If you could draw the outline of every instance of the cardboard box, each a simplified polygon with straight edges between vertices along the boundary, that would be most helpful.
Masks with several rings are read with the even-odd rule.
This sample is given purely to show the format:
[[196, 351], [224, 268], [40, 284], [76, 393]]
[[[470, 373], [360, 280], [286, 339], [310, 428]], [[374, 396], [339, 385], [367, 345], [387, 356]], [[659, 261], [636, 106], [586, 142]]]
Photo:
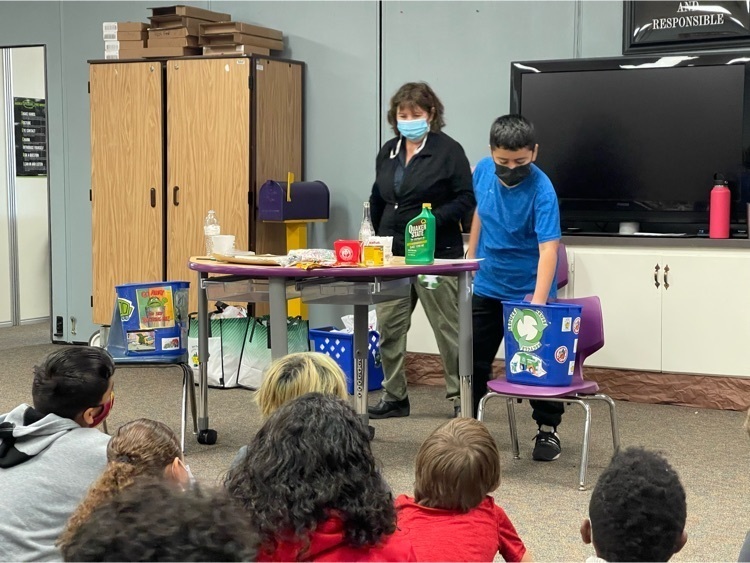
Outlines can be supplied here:
[[146, 31], [148, 28], [148, 24], [140, 22], [105, 22], [102, 24], [103, 28], [103, 33], [112, 32], [117, 32], [121, 31], [125, 32]]
[[239, 54], [252, 54], [266, 56], [270, 56], [270, 50], [265, 48], [248, 45], [235, 45], [233, 44], [229, 45], [203, 46], [203, 55], [216, 55]]
[[231, 15], [226, 13], [221, 13], [190, 6], [180, 5], [150, 8], [152, 15], [150, 19], [165, 16], [184, 16], [209, 21], [227, 21], [231, 20]]
[[206, 46], [235, 44], [238, 45], [252, 45], [257, 47], [261, 47], [273, 50], [283, 50], [283, 41], [276, 40], [250, 35], [239, 33], [230, 33], [226, 34], [205, 35], [200, 38], [201, 45]]
[[240, 22], [233, 22], [220, 22], [204, 23], [200, 25], [200, 35], [211, 35], [231, 33], [240, 33], [257, 36], [280, 41], [283, 40], [283, 32], [272, 29]]
[[113, 31], [111, 32], [103, 32], [103, 38], [105, 41], [112, 40], [127, 41], [146, 40], [148, 36], [148, 31]]
[[120, 51], [120, 57], [124, 59], [126, 53], [128, 58], [156, 58], [169, 57], [192, 56], [201, 54], [201, 49], [196, 47], [148, 47], [141, 49], [136, 49], [128, 51]]
[[[157, 39], [178, 38], [183, 38], [191, 35], [188, 29], [183, 27], [175, 27], [177, 28], [165, 29], [153, 29], [149, 30], [148, 34], [149, 40]], [[192, 36], [196, 36], [193, 33]]]
[[167, 16], [168, 19], [161, 19], [157, 21], [152, 21], [151, 27], [149, 29], [149, 35], [152, 30], [184, 28], [188, 30], [187, 35], [193, 35], [198, 36], [200, 31], [200, 23], [206, 23], [202, 20], [186, 17], [179, 17]]
[[147, 46], [145, 40], [140, 40], [138, 41], [105, 41], [105, 52], [114, 52], [118, 51], [138, 49], [143, 48]]
[[198, 37], [194, 36], [185, 36], [187, 37], [163, 38], [158, 38], [150, 39], [148, 43], [148, 47], [198, 47]]

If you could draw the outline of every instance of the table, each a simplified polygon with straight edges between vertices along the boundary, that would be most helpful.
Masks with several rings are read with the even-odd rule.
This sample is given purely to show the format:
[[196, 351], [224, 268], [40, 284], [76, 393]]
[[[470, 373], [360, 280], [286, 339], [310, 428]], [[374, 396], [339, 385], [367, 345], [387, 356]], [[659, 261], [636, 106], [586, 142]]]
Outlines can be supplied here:
[[207, 379], [209, 323], [208, 300], [252, 302], [269, 302], [271, 350], [273, 360], [288, 354], [287, 325], [287, 300], [301, 296], [303, 302], [313, 304], [339, 304], [352, 305], [354, 310], [354, 408], [367, 425], [368, 421], [367, 407], [368, 311], [369, 305], [375, 304], [407, 296], [418, 275], [456, 276], [458, 281], [459, 341], [459, 365], [461, 410], [462, 416], [472, 416], [472, 394], [471, 381], [473, 369], [471, 287], [472, 272], [479, 269], [479, 260], [435, 260], [435, 264], [424, 266], [394, 264], [386, 266], [353, 268], [325, 268], [306, 270], [294, 267], [262, 266], [228, 263], [194, 257], [189, 260], [189, 268], [198, 273], [198, 358], [199, 364], [198, 443], [216, 443], [216, 432], [209, 428]]

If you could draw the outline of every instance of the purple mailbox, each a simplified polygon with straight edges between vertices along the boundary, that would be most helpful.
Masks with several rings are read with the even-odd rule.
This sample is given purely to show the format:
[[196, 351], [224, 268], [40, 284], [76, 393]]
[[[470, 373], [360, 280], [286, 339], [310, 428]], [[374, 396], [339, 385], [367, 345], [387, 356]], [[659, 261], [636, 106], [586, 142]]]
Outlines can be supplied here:
[[303, 221], [328, 220], [330, 212], [330, 196], [328, 187], [322, 181], [294, 182], [289, 186], [287, 182], [281, 182], [270, 180], [262, 185], [259, 192], [258, 211], [258, 217], [260, 221]]

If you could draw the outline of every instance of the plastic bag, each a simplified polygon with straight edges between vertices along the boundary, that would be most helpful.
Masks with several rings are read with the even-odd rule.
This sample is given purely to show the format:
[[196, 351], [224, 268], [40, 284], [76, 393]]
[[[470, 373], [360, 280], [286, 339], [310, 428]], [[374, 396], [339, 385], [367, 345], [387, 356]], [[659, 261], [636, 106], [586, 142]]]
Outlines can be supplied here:
[[[347, 315], [341, 318], [344, 325], [344, 329], [340, 331], [352, 335], [354, 331], [354, 315]], [[376, 309], [371, 309], [368, 314], [368, 323], [370, 331], [377, 331], [377, 320]]]

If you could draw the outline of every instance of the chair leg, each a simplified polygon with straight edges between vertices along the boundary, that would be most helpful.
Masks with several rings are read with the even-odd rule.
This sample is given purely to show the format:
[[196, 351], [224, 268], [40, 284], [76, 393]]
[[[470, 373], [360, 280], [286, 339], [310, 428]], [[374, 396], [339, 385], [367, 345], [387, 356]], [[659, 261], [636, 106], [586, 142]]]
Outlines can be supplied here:
[[506, 398], [506, 403], [508, 414], [509, 425], [511, 437], [511, 443], [513, 452], [513, 456], [516, 460], [520, 459], [519, 444], [515, 412], [514, 399], [512, 398]]
[[197, 407], [195, 391], [195, 381], [193, 369], [189, 367], [188, 370], [189, 383], [188, 388], [190, 403], [193, 425], [193, 434], [196, 435], [198, 434], [197, 414]]
[[585, 412], [585, 416], [583, 438], [579, 477], [579, 491], [585, 491], [585, 482], [587, 470], [589, 447], [589, 443], [591, 420], [591, 412], [590, 405], [583, 401], [577, 403], [581, 405]]
[[187, 387], [189, 382], [187, 372], [183, 369], [182, 397], [181, 408], [181, 415], [180, 438], [181, 451], [185, 454], [185, 429], [187, 421], [187, 411], [188, 391]]
[[616, 454], [619, 450], [620, 444], [619, 427], [616, 412], [616, 407], [615, 403], [609, 396], [605, 395], [599, 395], [602, 400], [606, 401], [609, 407], [614, 451]]
[[485, 406], [488, 400], [495, 397], [499, 397], [502, 396], [493, 392], [488, 392], [481, 398], [477, 410], [477, 420], [481, 422], [484, 417]]

